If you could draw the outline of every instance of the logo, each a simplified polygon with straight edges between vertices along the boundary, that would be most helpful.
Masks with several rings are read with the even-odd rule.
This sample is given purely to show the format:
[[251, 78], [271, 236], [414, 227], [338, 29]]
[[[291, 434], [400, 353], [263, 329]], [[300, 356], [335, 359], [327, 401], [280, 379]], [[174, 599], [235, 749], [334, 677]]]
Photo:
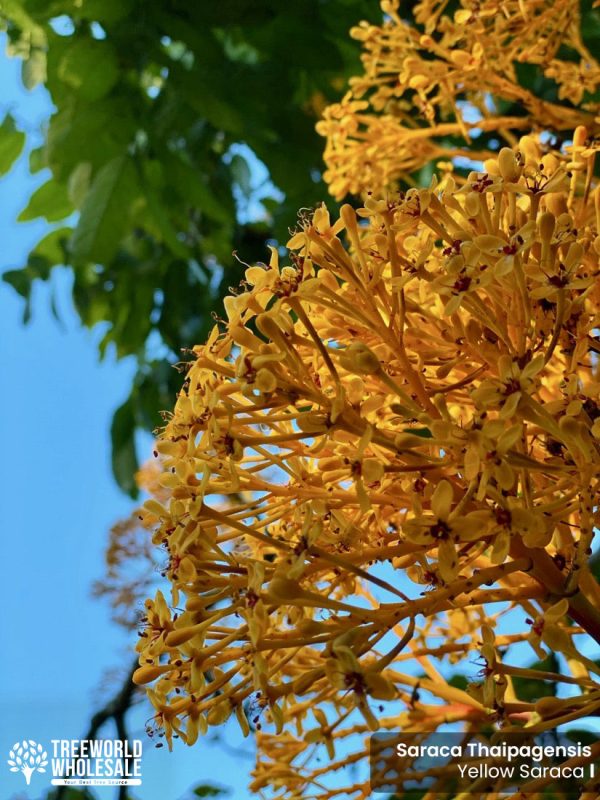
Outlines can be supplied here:
[[47, 764], [47, 753], [41, 745], [32, 740], [22, 740], [24, 741], [15, 743], [9, 753], [8, 764], [11, 772], [22, 772], [25, 777], [26, 783], [29, 786], [33, 772], [45, 773]]
[[15, 773], [22, 772], [28, 786], [34, 772], [45, 773], [50, 760], [51, 784], [55, 786], [108, 786], [141, 785], [142, 742], [138, 740], [116, 740], [110, 739], [76, 740], [55, 739], [51, 740], [51, 760], [43, 746], [32, 740], [25, 740], [15, 743], [9, 753], [8, 764], [10, 771]]

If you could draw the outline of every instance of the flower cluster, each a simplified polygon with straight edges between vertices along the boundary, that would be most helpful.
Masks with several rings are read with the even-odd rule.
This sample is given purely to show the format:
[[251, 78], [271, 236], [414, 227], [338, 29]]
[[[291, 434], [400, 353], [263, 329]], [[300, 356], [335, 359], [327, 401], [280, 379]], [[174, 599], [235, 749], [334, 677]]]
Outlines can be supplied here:
[[[462, 157], [484, 160], [504, 144], [511, 146], [522, 133], [544, 130], [560, 134], [582, 124], [598, 127], [600, 66], [584, 44], [580, 29], [580, 4], [571, 0], [511, 0], [499, 4], [496, 0], [462, 0], [457, 10], [445, 13], [447, 3], [440, 0], [423, 0], [414, 6], [412, 23], [404, 17], [398, 0], [382, 0], [386, 21], [379, 25], [363, 23], [351, 32], [363, 44], [364, 74], [351, 80], [349, 91], [341, 101], [327, 108], [316, 129], [326, 138], [325, 159], [330, 192], [337, 198], [369, 191], [378, 194], [435, 160]], [[553, 101], [537, 95], [519, 79], [524, 69], [553, 86]]]
[[[527, 642], [543, 656], [547, 647], [564, 654], [571, 672], [564, 680], [597, 697], [597, 667], [577, 653], [572, 637], [583, 630], [600, 640], [599, 591], [587, 564], [598, 513], [600, 418], [598, 361], [600, 314], [600, 193], [593, 180], [595, 145], [580, 126], [570, 147], [552, 151], [528, 134], [460, 182], [447, 172], [429, 187], [369, 200], [356, 212], [347, 204], [333, 224], [324, 206], [302, 217], [284, 265], [274, 248], [269, 264], [248, 267], [241, 291], [225, 299], [226, 319], [215, 326], [206, 343], [195, 348], [178, 402], [157, 446], [164, 469], [159, 481], [167, 496], [145, 503], [145, 522], [167, 555], [171, 596], [147, 600], [135, 682], [147, 686], [157, 726], [170, 742], [175, 734], [190, 745], [209, 728], [235, 716], [244, 734], [255, 731], [260, 754], [251, 789], [287, 798], [348, 796], [348, 788], [327, 782], [336, 769], [365, 757], [363, 741], [352, 751], [353, 737], [380, 728], [431, 730], [451, 720], [543, 728], [573, 717], [573, 698], [550, 705], [518, 700], [512, 680], [529, 672], [500, 658], [515, 643]], [[480, 649], [483, 660], [482, 679], [465, 690], [447, 683], [438, 669]], [[495, 628], [505, 614], [512, 614], [511, 634]], [[323, 747], [330, 754], [325, 766], [312, 759]], [[368, 785], [352, 790], [368, 797]], [[424, 678], [409, 668], [416, 661]]]
[[[106, 572], [103, 578], [94, 582], [92, 589], [94, 595], [108, 600], [112, 608], [112, 617], [115, 622], [123, 627], [135, 630], [139, 624], [140, 606], [149, 593], [155, 589], [161, 566], [147, 526], [144, 526], [144, 512], [142, 508], [135, 508], [126, 518], [115, 523], [109, 532], [108, 543], [105, 553]], [[155, 497], [166, 500], [169, 496], [167, 491], [161, 487], [158, 481], [161, 473], [160, 464], [151, 461], [141, 467], [134, 477], [139, 488]]]

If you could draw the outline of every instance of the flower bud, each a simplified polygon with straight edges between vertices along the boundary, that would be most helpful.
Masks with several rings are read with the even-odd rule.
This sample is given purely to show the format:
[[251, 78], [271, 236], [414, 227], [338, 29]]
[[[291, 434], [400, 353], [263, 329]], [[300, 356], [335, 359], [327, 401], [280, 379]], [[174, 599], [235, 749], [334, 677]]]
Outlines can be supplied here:
[[546, 212], [541, 215], [539, 219], [539, 228], [540, 236], [543, 242], [548, 242], [551, 240], [555, 230], [556, 220], [553, 214], [549, 212]]
[[384, 466], [378, 459], [372, 458], [365, 458], [362, 463], [361, 472], [362, 476], [367, 483], [377, 482], [384, 476]]
[[165, 643], [167, 647], [175, 648], [188, 641], [199, 632], [203, 628], [196, 626], [187, 626], [171, 631], [165, 638]]
[[372, 351], [364, 343], [356, 342], [348, 347], [340, 356], [340, 363], [347, 371], [360, 375], [376, 374], [380, 369], [380, 362]]
[[506, 147], [501, 149], [498, 155], [498, 166], [502, 177], [509, 182], [517, 182], [521, 175], [522, 168], [518, 163], [514, 151], [511, 149]]
[[174, 666], [170, 665], [144, 665], [135, 670], [132, 677], [133, 683], [137, 685], [144, 685], [153, 681], [164, 673], [172, 670]]
[[537, 700], [535, 704], [535, 711], [543, 720], [558, 715], [564, 708], [564, 702], [558, 698], [549, 696], [547, 697], [543, 697]]
[[268, 596], [277, 602], [284, 602], [296, 599], [302, 596], [303, 592], [298, 582], [282, 577], [277, 577], [272, 579], [268, 587]]
[[464, 205], [467, 214], [470, 218], [474, 218], [478, 215], [480, 208], [480, 199], [479, 195], [474, 192], [472, 192], [465, 196]]
[[274, 374], [269, 369], [262, 367], [264, 368], [259, 369], [256, 375], [255, 381], [255, 385], [258, 390], [263, 393], [269, 393], [274, 391], [277, 387], [277, 380]]
[[208, 711], [207, 720], [209, 725], [214, 726], [220, 725], [226, 721], [231, 714], [232, 710], [229, 700], [225, 700], [217, 703]]

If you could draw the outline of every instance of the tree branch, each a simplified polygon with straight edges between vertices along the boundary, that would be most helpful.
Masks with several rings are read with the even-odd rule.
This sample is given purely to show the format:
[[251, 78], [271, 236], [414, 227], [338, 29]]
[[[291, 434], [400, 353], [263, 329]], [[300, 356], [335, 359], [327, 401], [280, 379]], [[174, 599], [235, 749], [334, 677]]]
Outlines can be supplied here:
[[[138, 666], [137, 658], [134, 663], [129, 669], [121, 687], [115, 696], [102, 708], [92, 716], [89, 727], [84, 737], [87, 741], [97, 739], [99, 732], [107, 722], [113, 719], [118, 738], [124, 741], [128, 741], [128, 734], [125, 719], [127, 712], [131, 706], [137, 688], [133, 682], [132, 677], [133, 673]], [[118, 787], [117, 800], [128, 800], [128, 788], [125, 784]], [[64, 800], [69, 787], [60, 785], [55, 796], [55, 800]]]

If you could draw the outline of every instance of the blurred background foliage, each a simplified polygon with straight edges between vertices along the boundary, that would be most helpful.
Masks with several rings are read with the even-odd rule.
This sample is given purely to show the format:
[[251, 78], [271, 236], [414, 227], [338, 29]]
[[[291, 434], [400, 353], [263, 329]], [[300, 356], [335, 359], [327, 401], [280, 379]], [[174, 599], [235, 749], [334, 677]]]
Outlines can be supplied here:
[[[135, 429], [153, 430], [162, 422], [158, 411], [172, 407], [181, 379], [171, 365], [180, 359], [180, 350], [204, 339], [223, 293], [240, 282], [244, 267], [235, 257], [250, 262], [267, 258], [267, 242], [284, 242], [300, 208], [313, 206], [328, 196], [321, 178], [323, 141], [314, 130], [323, 106], [342, 95], [348, 77], [359, 71], [359, 45], [348, 36], [348, 29], [362, 19], [380, 18], [377, 0], [309, 0], [283, 5], [277, 0], [223, 0], [217, 4], [165, 0], [3, 0], [0, 23], [7, 34], [9, 54], [21, 58], [24, 86], [46, 85], [55, 108], [43, 136], [43, 144], [29, 151], [30, 172], [48, 171], [48, 178], [31, 196], [18, 221], [45, 218], [49, 231], [32, 249], [25, 264], [3, 265], [3, 278], [26, 300], [24, 318], [27, 322], [33, 281], [48, 279], [55, 264], [72, 267], [74, 303], [84, 326], [107, 323], [99, 354], [113, 343], [119, 357], [135, 356], [138, 367], [129, 398], [116, 410], [112, 425], [113, 471], [121, 488], [135, 497]], [[0, 124], [0, 175], [8, 171], [27, 145], [26, 138], [9, 113]]]

